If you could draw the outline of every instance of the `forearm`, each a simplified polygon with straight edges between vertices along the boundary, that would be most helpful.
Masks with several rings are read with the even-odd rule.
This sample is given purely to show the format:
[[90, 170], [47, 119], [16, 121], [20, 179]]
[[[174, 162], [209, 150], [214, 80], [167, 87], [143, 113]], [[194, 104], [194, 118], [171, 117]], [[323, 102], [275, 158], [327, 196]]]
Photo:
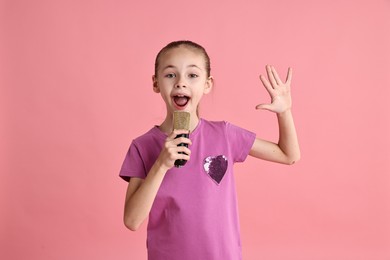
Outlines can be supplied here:
[[152, 167], [147, 176], [138, 187], [134, 188], [134, 191], [130, 186], [129, 188], [126, 197], [124, 213], [124, 222], [126, 226], [130, 229], [134, 231], [138, 229], [139, 227], [148, 216], [158, 191], [160, 187], [166, 172], [167, 171], [156, 162]]
[[300, 159], [300, 150], [295, 126], [292, 114], [291, 109], [287, 110], [287, 111], [277, 114], [278, 121], [279, 127], [279, 138], [278, 145], [281, 151], [283, 152], [285, 159], [284, 159], [286, 164], [292, 164]]
[[173, 167], [176, 160], [181, 159], [189, 161], [191, 152], [187, 146], [178, 145], [182, 143], [189, 145], [191, 144], [191, 140], [185, 137], [175, 138], [181, 134], [188, 133], [188, 130], [175, 130], [167, 137], [159, 156], [151, 168], [144, 180], [139, 179], [130, 179], [125, 202], [124, 222], [127, 227], [132, 230], [136, 230], [148, 216], [162, 182], [167, 171]]

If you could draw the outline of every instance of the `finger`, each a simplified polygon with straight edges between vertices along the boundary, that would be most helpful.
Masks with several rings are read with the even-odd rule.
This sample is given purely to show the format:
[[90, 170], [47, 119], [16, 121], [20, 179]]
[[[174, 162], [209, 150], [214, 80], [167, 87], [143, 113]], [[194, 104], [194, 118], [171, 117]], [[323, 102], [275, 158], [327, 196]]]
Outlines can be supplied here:
[[184, 153], [179, 153], [175, 156], [175, 160], [179, 160], [178, 159], [189, 161], [190, 159], [190, 155], [188, 155]]
[[177, 136], [177, 135], [184, 134], [188, 134], [189, 132], [189, 130], [180, 130], [174, 129], [170, 135], [166, 138], [166, 141], [170, 141], [174, 140]]
[[190, 131], [185, 129], [174, 129], [173, 132], [175, 135], [184, 134], [189, 134]]
[[286, 84], [290, 85], [291, 84], [292, 76], [292, 68], [290, 67], [289, 66], [287, 75], [286, 80]]
[[181, 137], [177, 138], [176, 137], [173, 141], [172, 139], [172, 144], [177, 146], [178, 145], [184, 143], [182, 144], [186, 144], [191, 145], [192, 143], [190, 139], [185, 137]]
[[176, 160], [180, 159], [189, 160], [191, 153], [191, 152], [188, 148], [184, 147], [178, 147], [172, 150], [171, 151], [171, 160], [175, 161]]
[[176, 150], [177, 153], [180, 154], [184, 153], [189, 156], [190, 156], [191, 152], [192, 151], [188, 148], [184, 146], [178, 146]]
[[168, 135], [165, 141], [167, 142], [171, 142], [170, 141], [174, 140], [177, 135], [174, 131]]
[[272, 108], [270, 104], [260, 104], [256, 106], [256, 109], [259, 110], [259, 109], [264, 110], [272, 111]]
[[270, 65], [267, 65], [266, 68], [267, 73], [268, 77], [268, 78], [273, 88], [277, 86], [277, 83], [273, 74], [272, 69]]
[[271, 93], [273, 90], [273, 88], [267, 79], [262, 75], [260, 75], [260, 79], [262, 82], [262, 83], [268, 92], [271, 94]]
[[280, 85], [284, 83], [281, 81], [279, 76], [276, 70], [273, 66], [271, 66], [271, 70], [273, 75], [275, 79], [277, 84]]
[[183, 154], [178, 154], [177, 160], [178, 159], [189, 161], [190, 160], [190, 156], [186, 154], [182, 153]]

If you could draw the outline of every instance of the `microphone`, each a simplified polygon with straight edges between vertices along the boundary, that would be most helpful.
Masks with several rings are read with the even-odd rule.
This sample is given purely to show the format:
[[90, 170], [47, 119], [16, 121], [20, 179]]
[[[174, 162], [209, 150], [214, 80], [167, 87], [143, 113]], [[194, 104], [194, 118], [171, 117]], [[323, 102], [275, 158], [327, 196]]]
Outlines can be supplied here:
[[[190, 130], [190, 114], [189, 112], [181, 111], [174, 111], [173, 116], [173, 129], [180, 130], [178, 129]], [[184, 166], [185, 165], [187, 161], [183, 159], [179, 159], [174, 162], [175, 167], [179, 168]], [[180, 134], [175, 137], [175, 138], [184, 137], [189, 138], [189, 134]], [[177, 145], [179, 146], [183, 146], [188, 147], [188, 144], [182, 143], [181, 143]], [[181, 154], [186, 154], [183, 152], [178, 152]]]

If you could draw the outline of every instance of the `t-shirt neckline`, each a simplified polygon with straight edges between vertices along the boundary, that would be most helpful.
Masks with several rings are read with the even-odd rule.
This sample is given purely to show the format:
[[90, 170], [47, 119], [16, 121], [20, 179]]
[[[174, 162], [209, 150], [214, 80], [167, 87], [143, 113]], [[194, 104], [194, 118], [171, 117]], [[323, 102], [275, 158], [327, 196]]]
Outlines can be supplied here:
[[[202, 118], [199, 118], [199, 121], [197, 125], [191, 133], [190, 131], [190, 136], [193, 137], [197, 135], [197, 133], [201, 130], [199, 130], [201, 127], [203, 120]], [[154, 132], [155, 132], [159, 135], [164, 137], [165, 139], [168, 135], [167, 134], [160, 130], [158, 125], [155, 125], [153, 128]]]

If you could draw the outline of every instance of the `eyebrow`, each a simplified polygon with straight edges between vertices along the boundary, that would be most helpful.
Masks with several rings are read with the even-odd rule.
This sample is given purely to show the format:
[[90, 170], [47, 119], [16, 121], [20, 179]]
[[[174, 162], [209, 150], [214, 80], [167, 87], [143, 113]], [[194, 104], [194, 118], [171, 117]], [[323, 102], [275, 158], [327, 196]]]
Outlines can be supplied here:
[[[201, 70], [201, 68], [194, 64], [190, 64], [192, 65], [188, 65], [187, 68], [192, 68], [193, 67], [197, 68]], [[161, 70], [164, 70], [168, 68], [176, 68], [176, 67], [172, 65], [168, 65], [166, 66]]]

